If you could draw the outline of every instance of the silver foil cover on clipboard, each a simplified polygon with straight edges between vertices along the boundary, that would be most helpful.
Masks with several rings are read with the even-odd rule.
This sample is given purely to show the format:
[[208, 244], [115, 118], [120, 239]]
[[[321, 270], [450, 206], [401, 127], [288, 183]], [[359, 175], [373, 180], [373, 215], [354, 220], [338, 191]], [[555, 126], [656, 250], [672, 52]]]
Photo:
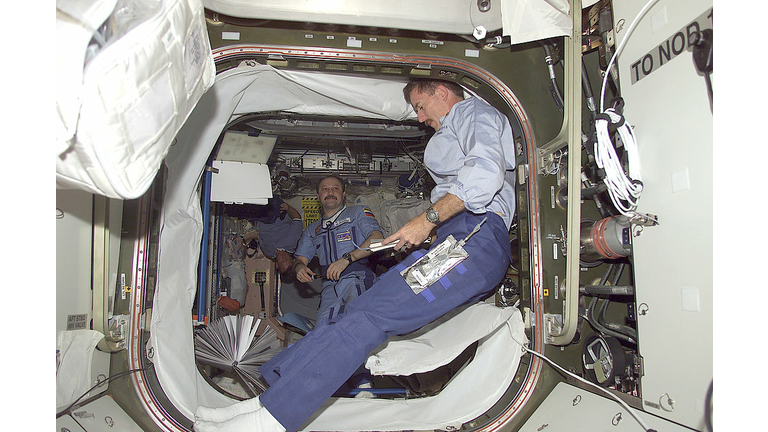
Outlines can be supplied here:
[[400, 273], [416, 295], [437, 281], [457, 265], [467, 258], [468, 254], [453, 236], [449, 235], [445, 240]]

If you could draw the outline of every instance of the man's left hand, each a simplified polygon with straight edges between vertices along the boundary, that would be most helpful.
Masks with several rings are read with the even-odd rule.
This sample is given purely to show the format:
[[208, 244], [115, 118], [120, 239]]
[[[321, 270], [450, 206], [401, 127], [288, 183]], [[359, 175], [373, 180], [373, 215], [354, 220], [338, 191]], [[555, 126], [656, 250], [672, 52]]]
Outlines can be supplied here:
[[339, 280], [340, 277], [343, 271], [348, 267], [349, 263], [347, 259], [343, 258], [334, 262], [328, 266], [326, 273], [326, 277], [331, 280]]

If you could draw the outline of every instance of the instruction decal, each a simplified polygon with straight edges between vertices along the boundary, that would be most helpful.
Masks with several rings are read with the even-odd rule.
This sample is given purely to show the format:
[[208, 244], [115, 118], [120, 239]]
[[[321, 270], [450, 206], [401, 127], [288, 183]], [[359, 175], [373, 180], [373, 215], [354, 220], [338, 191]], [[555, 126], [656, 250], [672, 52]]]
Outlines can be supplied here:
[[712, 18], [713, 8], [710, 9], [669, 37], [659, 45], [631, 64], [630, 68], [631, 84], [634, 84], [657, 70], [674, 58], [691, 47], [697, 42], [698, 34], [700, 31], [713, 28], [713, 22]]
[[67, 331], [86, 329], [88, 328], [88, 314], [72, 314], [67, 316]]

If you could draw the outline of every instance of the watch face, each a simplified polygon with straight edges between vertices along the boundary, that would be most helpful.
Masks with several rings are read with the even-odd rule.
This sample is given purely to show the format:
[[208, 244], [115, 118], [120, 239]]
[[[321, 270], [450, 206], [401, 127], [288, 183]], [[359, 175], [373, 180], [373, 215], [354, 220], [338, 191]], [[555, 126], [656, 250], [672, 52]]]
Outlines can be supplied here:
[[429, 208], [426, 213], [426, 218], [429, 222], [434, 223], [438, 223], [439, 219], [439, 217], [437, 213], [433, 208]]

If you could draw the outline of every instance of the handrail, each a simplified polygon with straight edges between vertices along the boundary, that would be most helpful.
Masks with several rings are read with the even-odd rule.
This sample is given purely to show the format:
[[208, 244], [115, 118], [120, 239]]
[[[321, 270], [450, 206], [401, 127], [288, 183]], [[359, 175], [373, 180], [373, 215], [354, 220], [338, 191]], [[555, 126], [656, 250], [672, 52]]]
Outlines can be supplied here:
[[[115, 283], [111, 283], [110, 272], [110, 230], [114, 227], [110, 217], [115, 203], [123, 203], [119, 201], [112, 202], [109, 198], [99, 195], [94, 195], [93, 202], [93, 223], [92, 272], [93, 329], [100, 332], [105, 336], [97, 345], [99, 350], [110, 353], [124, 349], [123, 337], [116, 338], [109, 332], [109, 291], [114, 288]], [[118, 233], [121, 228], [117, 227]]]
[[570, 12], [573, 25], [572, 36], [564, 39], [565, 64], [564, 83], [564, 121], [560, 136], [566, 139], [568, 151], [567, 226], [567, 245], [566, 280], [562, 323], [547, 327], [546, 343], [556, 345], [568, 345], [575, 335], [578, 321], [580, 230], [581, 172], [581, 115], [582, 101], [581, 84], [582, 74], [581, 29], [582, 23], [580, 2], [571, 2]]

